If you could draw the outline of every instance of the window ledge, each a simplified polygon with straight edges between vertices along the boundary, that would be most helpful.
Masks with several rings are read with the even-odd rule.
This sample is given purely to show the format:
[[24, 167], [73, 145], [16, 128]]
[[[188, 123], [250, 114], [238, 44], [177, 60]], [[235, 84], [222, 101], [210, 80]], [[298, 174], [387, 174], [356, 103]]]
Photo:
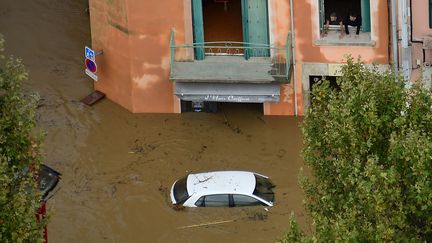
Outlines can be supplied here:
[[376, 42], [372, 40], [371, 41], [371, 37], [370, 33], [360, 33], [356, 38], [355, 33], [351, 35], [351, 37], [344, 36], [341, 40], [339, 37], [340, 33], [339, 31], [330, 31], [327, 36], [321, 38], [315, 41], [316, 46], [365, 46], [370, 47], [375, 46]]
[[332, 41], [321, 39], [317, 40], [316, 39], [315, 44], [318, 46], [362, 46], [371, 47], [375, 46], [376, 42], [371, 40], [367, 41], [349, 41], [343, 40], [345, 41], [339, 40], [341, 41], [335, 41], [337, 40]]

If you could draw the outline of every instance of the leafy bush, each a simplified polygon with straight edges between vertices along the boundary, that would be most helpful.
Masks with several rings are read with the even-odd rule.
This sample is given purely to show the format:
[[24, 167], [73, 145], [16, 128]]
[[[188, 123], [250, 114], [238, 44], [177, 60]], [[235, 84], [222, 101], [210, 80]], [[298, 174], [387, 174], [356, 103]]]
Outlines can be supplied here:
[[432, 241], [432, 101], [431, 92], [418, 84], [414, 84], [410, 89], [406, 88], [402, 79], [395, 80], [394, 73], [379, 73], [376, 68], [370, 70], [359, 62], [354, 62], [352, 58], [348, 58], [347, 63], [342, 70], [342, 77], [337, 79], [340, 91], [331, 88], [328, 81], [324, 81], [314, 86], [311, 97], [312, 103], [304, 119], [303, 130], [305, 147], [303, 153], [306, 164], [312, 169], [312, 178], [302, 178], [302, 185], [306, 194], [306, 208], [314, 223], [315, 230], [311, 236], [305, 236], [301, 232], [291, 231], [284, 240], [290, 242], [305, 241], [353, 241], [357, 242], [374, 241]]
[[3, 42], [0, 35], [0, 186], [0, 242], [18, 242], [27, 241], [34, 242], [43, 241], [42, 237], [44, 222], [37, 220], [36, 215], [37, 210], [40, 206], [40, 196], [35, 178], [34, 172], [38, 171], [41, 156], [39, 151], [40, 139], [33, 137], [32, 132], [35, 126], [35, 115], [37, 98], [32, 96], [28, 97], [24, 96], [21, 91], [22, 83], [28, 76], [23, 65], [19, 60], [12, 58], [5, 58], [3, 55]]

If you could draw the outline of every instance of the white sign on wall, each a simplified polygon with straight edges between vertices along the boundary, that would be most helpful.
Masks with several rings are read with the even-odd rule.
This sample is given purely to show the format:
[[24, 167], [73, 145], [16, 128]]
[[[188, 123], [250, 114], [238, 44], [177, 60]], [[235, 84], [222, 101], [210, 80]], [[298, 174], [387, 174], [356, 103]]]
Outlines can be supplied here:
[[85, 69], [85, 73], [95, 81], [98, 81], [98, 76], [89, 70], [87, 69]]

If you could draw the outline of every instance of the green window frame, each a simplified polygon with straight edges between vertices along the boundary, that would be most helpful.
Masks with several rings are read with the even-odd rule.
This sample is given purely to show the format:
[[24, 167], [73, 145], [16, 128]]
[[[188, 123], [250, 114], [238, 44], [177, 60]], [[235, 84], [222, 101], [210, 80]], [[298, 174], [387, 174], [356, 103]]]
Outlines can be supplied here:
[[361, 0], [361, 8], [362, 26], [363, 32], [371, 32], [371, 23], [370, 18], [371, 20], [370, 11], [370, 0]]
[[[202, 0], [192, 0], [192, 10], [193, 26], [194, 42], [198, 43], [204, 43], [204, 32], [203, 15], [202, 4]], [[204, 60], [205, 57], [204, 48], [203, 44], [202, 44], [195, 46], [195, 59], [198, 60]]]
[[429, 0], [429, 28], [432, 28], [432, 0]]

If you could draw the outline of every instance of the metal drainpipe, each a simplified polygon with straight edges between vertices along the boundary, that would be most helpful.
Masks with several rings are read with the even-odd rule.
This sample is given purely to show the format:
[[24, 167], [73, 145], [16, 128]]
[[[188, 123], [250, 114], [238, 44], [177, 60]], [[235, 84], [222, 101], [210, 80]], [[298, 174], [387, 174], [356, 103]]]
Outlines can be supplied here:
[[393, 50], [394, 66], [395, 78], [397, 78], [398, 74], [398, 50], [398, 46], [397, 27], [396, 6], [396, 0], [391, 0], [391, 4], [392, 26], [392, 34], [393, 40], [392, 44], [393, 46]]
[[292, 35], [291, 36], [292, 40], [291, 43], [292, 47], [293, 67], [293, 76], [294, 82], [293, 81], [294, 100], [294, 106], [295, 116], [298, 116], [298, 110], [297, 103], [298, 105], [297, 96], [297, 90], [296, 85], [297, 87], [296, 68], [295, 49], [295, 32], [294, 27], [293, 4], [293, 0], [290, 0], [290, 8], [291, 28]]

